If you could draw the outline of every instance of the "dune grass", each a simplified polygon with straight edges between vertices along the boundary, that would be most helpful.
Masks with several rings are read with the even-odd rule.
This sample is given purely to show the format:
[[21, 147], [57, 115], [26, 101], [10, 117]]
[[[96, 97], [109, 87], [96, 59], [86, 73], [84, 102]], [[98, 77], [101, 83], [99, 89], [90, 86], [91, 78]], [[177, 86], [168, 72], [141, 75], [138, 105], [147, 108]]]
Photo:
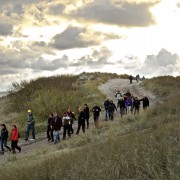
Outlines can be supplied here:
[[[10, 164], [6, 165], [0, 169], [1, 178], [5, 180], [10, 180], [15, 178], [20, 180], [29, 179], [70, 179], [74, 180], [79, 179], [95, 179], [99, 180], [103, 179], [171, 179], [175, 180], [180, 178], [180, 118], [180, 94], [175, 88], [176, 92], [170, 87], [179, 87], [179, 79], [168, 77], [175, 82], [173, 83], [161, 83], [163, 82], [170, 82], [164, 77], [160, 77], [144, 81], [143, 84], [145, 87], [149, 88], [166, 99], [165, 103], [159, 105], [154, 108], [150, 109], [138, 116], [130, 116], [122, 119], [118, 118], [113, 122], [101, 122], [98, 128], [91, 130], [84, 134], [59, 144], [55, 146], [55, 150], [51, 152], [45, 150], [39, 154], [35, 154], [32, 158], [14, 159]], [[168, 92], [168, 96], [163, 95], [164, 92]], [[95, 87], [96, 82], [93, 86], [95, 89]]]

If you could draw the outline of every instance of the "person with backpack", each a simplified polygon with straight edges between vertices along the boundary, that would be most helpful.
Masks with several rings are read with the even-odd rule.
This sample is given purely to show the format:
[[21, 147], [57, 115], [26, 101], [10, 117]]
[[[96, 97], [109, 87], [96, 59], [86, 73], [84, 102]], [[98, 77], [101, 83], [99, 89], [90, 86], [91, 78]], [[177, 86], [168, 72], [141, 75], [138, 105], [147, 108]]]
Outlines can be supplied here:
[[63, 131], [63, 140], [67, 139], [66, 138], [66, 134], [68, 134], [68, 137], [71, 137], [70, 128], [71, 123], [71, 119], [68, 115], [67, 112], [65, 112], [63, 118], [62, 117]]
[[35, 140], [35, 119], [33, 114], [31, 110], [28, 110], [27, 119], [27, 129], [26, 130], [25, 141], [28, 141], [30, 129], [32, 132], [32, 139]]
[[89, 108], [87, 104], [84, 104], [84, 110], [85, 120], [87, 124], [87, 130], [89, 127], [89, 119], [90, 117], [89, 112]]
[[49, 117], [47, 123], [47, 138], [49, 142], [51, 139], [52, 143], [54, 141], [53, 130], [51, 127], [51, 123], [53, 119], [53, 114], [49, 114]]
[[118, 90], [115, 95], [116, 99], [116, 106], [118, 109], [118, 105], [119, 103], [120, 97], [122, 97], [122, 95], [120, 91], [121, 90]]
[[5, 124], [1, 124], [1, 154], [4, 154], [4, 147], [6, 147], [10, 152], [11, 150], [11, 149], [7, 144], [8, 135], [8, 131]]
[[113, 120], [114, 118], [114, 111], [116, 110], [117, 111], [116, 105], [114, 104], [112, 100], [111, 100], [108, 107], [109, 117], [110, 120]]
[[74, 114], [71, 110], [72, 109], [68, 108], [67, 113], [70, 118], [71, 118], [70, 131], [72, 135], [74, 133], [73, 126], [74, 121], [76, 121], [76, 118]]
[[60, 132], [62, 125], [62, 120], [55, 111], [53, 114], [53, 118], [51, 123], [52, 129], [55, 133], [54, 144], [58, 143], [60, 140]]
[[78, 128], [76, 134], [78, 135], [81, 128], [82, 126], [82, 130], [84, 134], [85, 132], [85, 114], [82, 107], [79, 108], [78, 122]]
[[120, 112], [121, 117], [123, 117], [125, 109], [125, 102], [123, 97], [121, 97], [119, 102]]
[[12, 153], [15, 154], [16, 153], [15, 149], [16, 149], [20, 150], [18, 151], [21, 152], [21, 148], [18, 146], [19, 132], [16, 125], [13, 125], [12, 128], [11, 135], [11, 139], [10, 137], [11, 143]]
[[106, 99], [104, 103], [105, 113], [105, 118], [106, 122], [109, 117], [109, 111], [108, 110], [110, 102], [109, 99]]
[[93, 112], [95, 127], [97, 125], [99, 118], [101, 110], [102, 109], [98, 106], [97, 105], [96, 103], [95, 103], [92, 109], [92, 113]]

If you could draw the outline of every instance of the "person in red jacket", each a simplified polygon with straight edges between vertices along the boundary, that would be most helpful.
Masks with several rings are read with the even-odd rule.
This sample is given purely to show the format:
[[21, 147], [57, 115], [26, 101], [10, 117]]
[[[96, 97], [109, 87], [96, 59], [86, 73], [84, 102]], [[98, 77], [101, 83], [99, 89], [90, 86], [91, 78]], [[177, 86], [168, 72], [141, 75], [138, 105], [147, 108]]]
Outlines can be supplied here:
[[18, 142], [19, 132], [15, 124], [14, 126], [13, 124], [12, 128], [10, 140], [11, 140], [11, 146], [13, 155], [15, 153], [16, 153], [15, 149], [16, 149], [20, 150], [18, 151], [21, 152], [21, 148], [18, 146]]

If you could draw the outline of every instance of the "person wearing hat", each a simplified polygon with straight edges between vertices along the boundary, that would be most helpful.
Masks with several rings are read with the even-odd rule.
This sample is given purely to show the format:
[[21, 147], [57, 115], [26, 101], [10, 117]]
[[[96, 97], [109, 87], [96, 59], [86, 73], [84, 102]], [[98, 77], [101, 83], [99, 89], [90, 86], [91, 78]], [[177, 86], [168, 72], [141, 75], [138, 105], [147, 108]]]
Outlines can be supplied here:
[[30, 129], [32, 132], [32, 137], [33, 141], [35, 138], [35, 121], [34, 116], [31, 110], [29, 108], [27, 116], [27, 127], [25, 137], [25, 141], [28, 141]]

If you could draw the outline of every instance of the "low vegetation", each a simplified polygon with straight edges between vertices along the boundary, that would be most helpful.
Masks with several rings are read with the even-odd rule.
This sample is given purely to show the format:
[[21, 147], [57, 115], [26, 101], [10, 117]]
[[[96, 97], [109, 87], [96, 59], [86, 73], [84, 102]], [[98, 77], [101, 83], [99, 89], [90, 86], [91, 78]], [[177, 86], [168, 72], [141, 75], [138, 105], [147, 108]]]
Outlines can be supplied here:
[[[76, 138], [76, 137], [57, 145], [55, 150], [52, 152], [45, 151], [32, 157], [16, 159], [9, 164], [0, 169], [1, 176], [5, 180], [10, 180], [15, 178], [20, 180], [29, 179], [99, 179], [97, 180], [106, 179], [180, 179], [180, 123], [179, 119], [180, 115], [180, 93], [178, 89], [180, 85], [180, 79], [172, 77], [160, 77], [144, 81], [142, 85], [151, 90], [162, 98], [165, 98], [165, 103], [157, 105], [156, 107], [152, 108], [138, 116], [131, 116], [108, 123], [101, 122], [97, 129], [92, 129], [85, 134]], [[90, 86], [89, 81], [84, 83], [80, 83], [83, 88]], [[98, 85], [94, 82], [91, 82], [94, 88]]]

